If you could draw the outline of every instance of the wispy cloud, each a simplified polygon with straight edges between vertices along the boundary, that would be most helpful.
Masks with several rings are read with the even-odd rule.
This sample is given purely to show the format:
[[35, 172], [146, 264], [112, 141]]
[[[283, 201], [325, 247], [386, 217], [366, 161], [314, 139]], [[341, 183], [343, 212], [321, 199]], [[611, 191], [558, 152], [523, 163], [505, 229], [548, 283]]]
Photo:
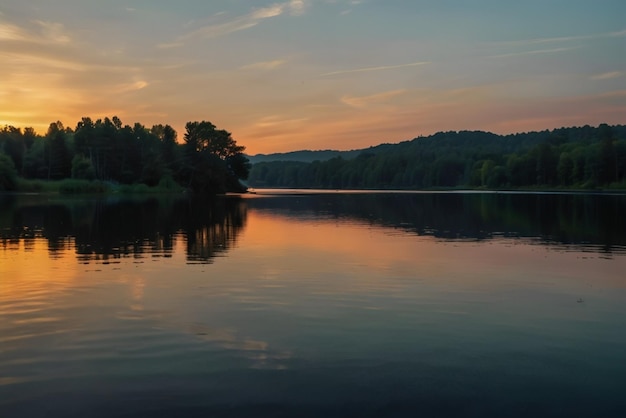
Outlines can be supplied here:
[[28, 42], [36, 44], [67, 44], [72, 40], [62, 23], [42, 21], [43, 20], [36, 20], [32, 22], [37, 26], [38, 30], [30, 30], [10, 23], [0, 22], [0, 41], [13, 41]]
[[596, 97], [603, 98], [626, 97], [626, 90], [615, 90], [617, 91], [613, 91], [600, 94]]
[[289, 0], [291, 1], [280, 3], [276, 3], [266, 7], [255, 9], [245, 15], [239, 16], [227, 21], [207, 25], [193, 31], [181, 37], [175, 42], [158, 45], [162, 48], [172, 47], [182, 45], [182, 41], [194, 38], [203, 38], [208, 39], [220, 37], [232, 33], [252, 28], [256, 26], [264, 20], [272, 18], [288, 13], [293, 16], [299, 16], [305, 13], [308, 6], [308, 2], [304, 0]]
[[602, 80], [613, 79], [621, 77], [626, 76], [626, 72], [620, 71], [612, 71], [614, 72], [609, 72], [598, 74], [592, 75], [590, 78], [593, 80]]
[[290, 0], [288, 8], [289, 6], [290, 12], [291, 14], [296, 16], [303, 15], [308, 7], [308, 2], [307, 2], [303, 0]]
[[27, 38], [26, 34], [22, 29], [15, 25], [6, 23], [0, 22], [0, 40], [10, 40], [8, 41], [24, 40]]
[[495, 44], [514, 46], [525, 45], [569, 42], [585, 40], [609, 38], [626, 37], [626, 28], [625, 30], [594, 34], [566, 36], [562, 37], [551, 37], [528, 39], [524, 40], [510, 41], [498, 42]]
[[285, 115], [270, 115], [272, 116], [267, 116], [260, 119], [255, 122], [254, 126], [258, 128], [272, 128], [278, 126], [284, 127], [287, 125], [299, 124], [308, 120], [308, 118], [291, 118]]
[[[583, 47], [583, 41], [591, 40], [617, 38], [626, 36], [626, 30], [591, 34], [554, 37], [549, 37], [497, 42], [491, 43], [492, 46], [503, 47], [510, 51], [488, 56], [491, 58], [502, 58], [528, 55], [547, 54], [565, 52]], [[570, 45], [575, 42], [578, 44], [574, 46]], [[526, 48], [526, 50], [518, 50]]]
[[285, 8], [285, 4], [274, 4], [264, 8], [257, 9], [248, 15], [246, 15], [250, 17], [249, 21], [250, 20], [256, 21], [278, 16], [283, 13]]
[[137, 71], [139, 68], [135, 66], [105, 62], [92, 61], [88, 62], [77, 58], [62, 56], [63, 55], [56, 56], [53, 54], [45, 54], [27, 51], [20, 52], [8, 52], [0, 54], [5, 63], [22, 66], [23, 68], [56, 69], [68, 70], [77, 72], [98, 71], [105, 71], [111, 73], [125, 73], [131, 71]]
[[284, 60], [273, 60], [271, 61], [258, 62], [254, 63], [245, 65], [239, 68], [245, 70], [272, 70], [277, 68], [285, 64], [287, 62]]
[[63, 44], [69, 43], [71, 40], [70, 36], [66, 33], [64, 25], [60, 23], [43, 21], [36, 21], [35, 23], [40, 27], [44, 39], [49, 42]]
[[519, 56], [526, 55], [533, 55], [540, 54], [555, 53], [568, 51], [573, 50], [580, 47], [564, 47], [562, 48], [540, 49], [534, 50], [514, 52], [495, 55], [492, 55], [491, 58], [499, 58]]
[[362, 3], [362, 0], [352, 0], [346, 3], [348, 3], [349, 8], [344, 10], [339, 13], [342, 17], [343, 16], [350, 14], [351, 12], [352, 14], [353, 8], [351, 8], [359, 5]]
[[342, 102], [352, 107], [361, 108], [373, 103], [377, 103], [384, 102], [392, 98], [406, 93], [406, 89], [400, 89], [396, 90], [388, 91], [366, 96], [355, 97], [353, 96], [343, 96], [341, 99]]
[[42, 69], [54, 68], [59, 69], [75, 71], [86, 71], [90, 67], [86, 64], [73, 60], [53, 57], [27, 52], [22, 52], [18, 53], [6, 53], [2, 54], [3, 61], [18, 65], [28, 67], [38, 67]]
[[39, 44], [67, 44], [71, 42], [71, 38], [65, 29], [64, 25], [60, 23], [36, 20], [32, 22], [38, 27], [38, 30], [29, 30], [10, 23], [0, 22], [0, 40], [9, 41], [18, 41]]
[[325, 77], [344, 74], [352, 73], [367, 72], [389, 70], [402, 68], [409, 67], [416, 67], [432, 63], [428, 61], [422, 61], [420, 62], [416, 62], [404, 64], [384, 66], [367, 67], [363, 68], [351, 69], [328, 72], [320, 75], [320, 77]]
[[130, 83], [119, 85], [116, 90], [118, 93], [122, 93], [136, 91], [141, 90], [147, 87], [148, 87], [149, 83], [143, 79], [139, 79], [135, 81]]

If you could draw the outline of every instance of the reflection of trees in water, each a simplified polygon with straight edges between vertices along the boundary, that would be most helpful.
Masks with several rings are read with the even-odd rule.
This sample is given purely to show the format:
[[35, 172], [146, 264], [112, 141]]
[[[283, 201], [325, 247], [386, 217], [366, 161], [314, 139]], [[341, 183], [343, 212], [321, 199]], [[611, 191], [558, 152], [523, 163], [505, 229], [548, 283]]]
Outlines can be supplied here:
[[154, 198], [142, 200], [122, 200], [113, 202], [101, 201], [94, 202], [91, 208], [91, 214], [84, 217], [81, 223], [76, 225], [71, 233], [75, 238], [75, 246], [81, 260], [117, 258], [131, 256], [138, 258], [142, 257], [146, 253], [170, 254], [173, 250], [173, 235], [176, 230], [171, 224], [173, 217], [171, 212], [177, 202], [160, 200]]
[[537, 238], [544, 242], [600, 246], [605, 251], [610, 251], [615, 247], [626, 247], [626, 196], [614, 195], [570, 194], [486, 193], [375, 193], [331, 194], [283, 196], [250, 199], [250, 208], [264, 209], [294, 217], [324, 217], [357, 219], [364, 222], [400, 229], [422, 235], [429, 235], [444, 239], [488, 239], [494, 236], [503, 236]]
[[23, 241], [25, 249], [32, 248], [35, 238], [45, 238], [48, 242], [48, 248], [51, 258], [62, 251], [75, 249], [81, 261], [101, 260], [107, 261], [128, 257], [142, 258], [146, 255], [168, 257], [172, 255], [177, 237], [185, 237], [187, 241], [187, 258], [197, 262], [207, 262], [218, 253], [227, 250], [234, 242], [245, 223], [246, 214], [244, 201], [235, 197], [201, 200], [165, 198], [132, 199], [128, 198], [108, 199], [59, 199], [52, 201], [39, 197], [5, 196], [0, 201], [0, 238], [5, 246], [12, 243]]
[[[185, 216], [186, 227], [187, 259], [192, 262], [206, 262], [228, 249], [235, 241], [238, 234], [245, 224], [246, 214], [245, 202], [241, 199], [221, 199], [216, 206], [215, 201], [210, 204], [195, 204], [188, 206], [188, 212]], [[197, 221], [207, 217], [214, 220], [220, 220], [217, 222], [199, 222]]]
[[626, 196], [612, 195], [483, 193], [363, 194], [331, 194], [267, 197], [258, 196], [254, 199], [228, 198], [201, 200], [162, 198], [126, 199], [88, 199], [9, 196], [0, 196], [0, 238], [2, 247], [24, 245], [25, 250], [33, 249], [36, 238], [46, 237], [51, 258], [64, 251], [75, 249], [82, 261], [100, 260], [107, 261], [128, 257], [142, 258], [147, 255], [166, 257], [172, 256], [176, 240], [181, 236], [185, 239], [188, 262], [207, 262], [232, 246], [245, 223], [247, 206], [301, 219], [315, 217], [345, 218], [445, 239], [488, 239], [494, 236], [529, 237], [545, 242], [599, 248], [605, 252], [624, 251], [626, 244]]

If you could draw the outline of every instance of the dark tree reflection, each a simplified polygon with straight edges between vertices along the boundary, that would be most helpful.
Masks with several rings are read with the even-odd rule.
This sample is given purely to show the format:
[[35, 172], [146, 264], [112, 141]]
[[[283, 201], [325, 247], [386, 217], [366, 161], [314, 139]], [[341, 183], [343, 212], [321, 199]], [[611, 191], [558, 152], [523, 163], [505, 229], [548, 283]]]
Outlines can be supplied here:
[[264, 196], [251, 198], [229, 197], [201, 200], [186, 198], [110, 198], [104, 199], [54, 198], [30, 196], [0, 196], [0, 242], [2, 246], [18, 247], [22, 241], [26, 252], [33, 247], [35, 238], [46, 238], [51, 258], [60, 252], [75, 248], [80, 260], [87, 262], [93, 260], [108, 261], [121, 258], [168, 257], [173, 254], [177, 239], [185, 239], [187, 261], [191, 263], [206, 263], [231, 248], [245, 224], [248, 208], [301, 219], [322, 218], [345, 219], [448, 240], [486, 240], [501, 236], [527, 238], [543, 244], [560, 244], [606, 253], [626, 250], [626, 195], [499, 193], [324, 193], [324, 194]]
[[3, 247], [23, 241], [25, 250], [32, 249], [35, 238], [45, 238], [48, 242], [48, 250], [52, 258], [59, 252], [75, 248], [80, 261], [87, 262], [95, 260], [108, 261], [127, 257], [140, 258], [147, 257], [168, 257], [172, 255], [177, 237], [186, 238], [187, 259], [194, 262], [210, 262], [213, 257], [229, 249], [245, 225], [246, 215], [245, 201], [237, 197], [228, 197], [208, 199], [172, 198], [159, 198], [153, 197], [137, 199], [129, 198], [57, 198], [53, 199], [37, 196], [0, 196], [0, 238]]
[[209, 262], [214, 257], [227, 250], [236, 240], [237, 236], [245, 225], [246, 215], [246, 208], [245, 203], [242, 199], [234, 198], [215, 200], [190, 202], [183, 216], [183, 226], [186, 234], [187, 250], [187, 259], [191, 262]]
[[363, 222], [402, 230], [420, 235], [428, 235], [443, 239], [466, 240], [484, 240], [499, 236], [532, 238], [541, 243], [573, 245], [603, 252], [624, 251], [626, 244], [626, 195], [580, 194], [516, 193], [328, 193], [313, 194], [279, 195], [249, 199], [251, 208], [270, 211], [286, 216], [307, 218], [319, 217], [355, 219]]

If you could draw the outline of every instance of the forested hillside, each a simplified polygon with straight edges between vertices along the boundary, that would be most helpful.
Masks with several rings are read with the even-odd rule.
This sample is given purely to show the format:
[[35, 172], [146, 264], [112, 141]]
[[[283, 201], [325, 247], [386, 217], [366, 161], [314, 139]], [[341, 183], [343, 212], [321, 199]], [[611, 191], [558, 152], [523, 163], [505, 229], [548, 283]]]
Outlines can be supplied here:
[[421, 189], [436, 188], [523, 188], [527, 187], [566, 188], [626, 188], [626, 125], [611, 126], [604, 124], [597, 127], [585, 126], [516, 134], [504, 136], [478, 131], [444, 132], [395, 144], [386, 144], [364, 150], [354, 159], [338, 157], [325, 161], [316, 161], [311, 163], [282, 161], [253, 164], [248, 183], [252, 187], [309, 188]]
[[65, 126], [60, 122], [51, 123], [45, 136], [37, 135], [32, 128], [19, 129], [10, 125], [0, 129], [0, 190], [16, 190], [18, 178], [30, 180], [59, 180], [96, 181], [109, 184], [140, 184], [165, 188], [172, 184], [200, 193], [217, 193], [244, 189], [238, 180], [247, 178], [249, 164], [243, 153], [244, 147], [238, 145], [229, 132], [216, 128], [211, 122], [188, 122], [182, 143], [177, 142], [177, 133], [170, 125], [157, 125], [147, 128], [139, 123], [124, 126], [118, 117], [95, 120], [84, 116], [74, 129]]

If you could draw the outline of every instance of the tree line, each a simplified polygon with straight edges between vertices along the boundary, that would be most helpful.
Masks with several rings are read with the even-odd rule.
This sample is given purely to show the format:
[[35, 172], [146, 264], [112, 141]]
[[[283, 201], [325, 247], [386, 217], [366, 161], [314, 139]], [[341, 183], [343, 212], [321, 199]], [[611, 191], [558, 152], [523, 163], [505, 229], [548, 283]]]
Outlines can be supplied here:
[[251, 187], [358, 189], [403, 189], [470, 188], [500, 189], [507, 188], [626, 188], [626, 126], [602, 124], [596, 127], [586, 126], [515, 134], [504, 136], [478, 131], [443, 132], [395, 144], [384, 144], [364, 150], [355, 158], [347, 159], [340, 157], [310, 163], [289, 161], [262, 162], [253, 165], [248, 182]]
[[246, 190], [239, 181], [247, 178], [251, 166], [244, 154], [245, 147], [238, 145], [227, 130], [218, 129], [209, 121], [187, 122], [182, 144], [177, 142], [177, 132], [169, 125], [154, 125], [150, 129], [139, 123], [124, 125], [118, 117], [94, 120], [84, 116], [73, 129], [65, 126], [59, 121], [50, 124], [45, 135], [39, 135], [31, 128], [20, 129], [13, 126], [6, 126], [0, 130], [0, 190], [16, 190], [19, 178], [37, 180], [59, 180], [70, 179], [107, 182], [113, 184], [140, 184], [165, 187], [174, 184], [199, 193], [215, 193]]

